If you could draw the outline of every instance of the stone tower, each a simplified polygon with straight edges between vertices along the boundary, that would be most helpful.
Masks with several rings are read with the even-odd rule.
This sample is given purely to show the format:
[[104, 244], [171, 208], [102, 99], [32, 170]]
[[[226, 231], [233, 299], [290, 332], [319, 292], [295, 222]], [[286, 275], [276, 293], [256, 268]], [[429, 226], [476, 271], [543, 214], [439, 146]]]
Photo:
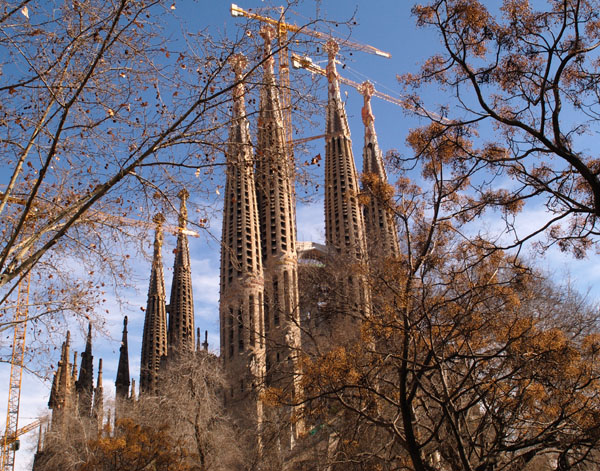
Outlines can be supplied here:
[[128, 354], [128, 338], [127, 325], [128, 319], [125, 315], [123, 322], [123, 329], [117, 373], [115, 384], [116, 394], [116, 413], [119, 414], [119, 409], [124, 401], [128, 399], [130, 384], [130, 378]]
[[48, 406], [52, 411], [52, 428], [59, 426], [62, 422], [62, 414], [71, 410], [74, 406], [74, 387], [71, 369], [71, 365], [69, 360], [70, 350], [70, 332], [67, 331], [65, 342], [63, 342], [61, 352], [61, 357], [58, 363], [57, 371], [54, 374], [53, 382], [49, 399]]
[[164, 217], [161, 213], [153, 217], [156, 224], [153, 259], [148, 294], [143, 333], [140, 370], [140, 393], [157, 394], [159, 370], [162, 358], [167, 355], [167, 342], [166, 335], [167, 327], [164, 280], [162, 258], [163, 233], [162, 228]]
[[96, 424], [99, 433], [101, 431], [103, 424], [104, 411], [103, 406], [103, 389], [102, 366], [102, 359], [99, 359], [98, 372], [96, 387], [94, 390], [93, 403], [92, 413], [91, 414], [92, 418]]
[[78, 411], [81, 416], [89, 417], [92, 410], [92, 401], [94, 389], [93, 386], [93, 366], [92, 343], [92, 328], [91, 323], [89, 323], [85, 350], [81, 355], [81, 365], [79, 373], [79, 377], [75, 384], [78, 400]]
[[361, 91], [364, 98], [364, 105], [362, 109], [362, 118], [365, 128], [363, 155], [363, 173], [369, 183], [363, 187], [369, 197], [369, 201], [364, 207], [364, 214], [367, 244], [370, 258], [377, 258], [381, 256], [396, 257], [400, 255], [399, 248], [397, 226], [390, 208], [386, 208], [385, 201], [388, 182], [381, 151], [378, 144], [374, 123], [374, 117], [371, 107], [371, 99], [375, 87], [367, 81], [362, 84]]
[[335, 57], [339, 48], [335, 41], [329, 41], [327, 46], [329, 57], [327, 68], [328, 88], [328, 101], [326, 111], [326, 150], [325, 173], [325, 222], [326, 244], [331, 255], [336, 259], [335, 263], [340, 265], [338, 271], [341, 275], [336, 291], [336, 312], [354, 316], [368, 313], [369, 297], [365, 279], [361, 273], [362, 267], [367, 260], [367, 252], [363, 214], [358, 198], [359, 188], [357, 172], [353, 155], [351, 138], [344, 105], [341, 99], [338, 77], [335, 62]]
[[258, 214], [249, 127], [245, 109], [243, 75], [246, 59], [241, 54], [231, 58], [237, 84], [233, 91], [233, 116], [226, 155], [227, 166], [221, 250], [220, 295], [220, 309], [221, 357], [231, 385], [230, 390], [225, 392], [225, 403], [228, 408], [236, 410], [238, 417], [258, 426], [262, 420], [262, 405], [258, 395], [263, 384], [265, 372], [265, 348], [263, 319], [263, 274]]
[[271, 44], [275, 31], [269, 26], [260, 30], [265, 43], [264, 80], [260, 95], [256, 165], [256, 176], [257, 196], [261, 235], [261, 246], [265, 280], [265, 298], [264, 319], [265, 325], [267, 384], [287, 389], [291, 395], [295, 395], [293, 378], [297, 365], [296, 357], [300, 344], [300, 335], [298, 301], [298, 289], [294, 187], [294, 167], [292, 158], [287, 152], [279, 94], [274, 74], [274, 60], [271, 54]]
[[188, 240], [185, 232], [187, 225], [187, 207], [186, 203], [189, 193], [184, 188], [179, 194], [181, 203], [178, 226], [177, 242], [175, 254], [170, 300], [168, 308], [169, 318], [167, 340], [169, 357], [180, 352], [192, 352], [194, 348], [194, 310]]

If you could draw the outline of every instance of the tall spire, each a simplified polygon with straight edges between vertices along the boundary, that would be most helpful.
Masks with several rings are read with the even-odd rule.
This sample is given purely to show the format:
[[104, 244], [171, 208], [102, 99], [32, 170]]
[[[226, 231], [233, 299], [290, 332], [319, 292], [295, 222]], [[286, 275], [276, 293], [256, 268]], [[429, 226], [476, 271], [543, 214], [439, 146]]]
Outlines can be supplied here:
[[78, 398], [78, 407], [80, 415], [90, 417], [92, 407], [93, 385], [93, 366], [92, 343], [92, 326], [89, 322], [85, 350], [81, 355], [81, 366], [79, 374], [79, 378], [76, 383], [76, 390]]
[[360, 88], [364, 98], [364, 105], [362, 109], [362, 117], [365, 128], [363, 156], [363, 168], [364, 190], [370, 196], [369, 201], [364, 207], [364, 215], [368, 250], [371, 257], [377, 257], [381, 255], [395, 257], [399, 256], [399, 249], [397, 228], [391, 209], [385, 205], [388, 197], [388, 181], [382, 156], [378, 143], [374, 125], [374, 117], [371, 107], [371, 98], [375, 89], [369, 81], [365, 81]]
[[249, 127], [245, 109], [244, 97], [243, 70], [246, 65], [246, 58], [240, 54], [231, 58], [237, 84], [233, 91], [233, 116], [226, 155], [227, 168], [221, 251], [220, 322], [221, 340], [221, 356], [231, 383], [231, 389], [226, 396], [226, 405], [245, 412], [247, 419], [258, 425], [262, 419], [262, 407], [259, 397], [259, 391], [264, 373], [265, 358], [263, 318], [263, 273], [258, 214]]
[[93, 420], [97, 422], [98, 431], [100, 432], [102, 428], [103, 422], [104, 413], [103, 408], [103, 390], [102, 367], [102, 359], [99, 359], [98, 372], [96, 387], [94, 390], [93, 401], [93, 408], [91, 413]]
[[292, 155], [288, 155], [279, 93], [274, 73], [274, 62], [271, 50], [271, 43], [275, 35], [273, 28], [268, 26], [261, 28], [260, 33], [264, 40], [264, 76], [260, 94], [256, 172], [257, 197], [261, 229], [261, 244], [264, 272], [265, 314], [267, 385], [277, 387], [294, 397], [298, 397], [300, 385], [294, 383], [300, 341], [298, 294], [294, 181], [294, 168]]
[[326, 243], [332, 253], [342, 258], [341, 262], [345, 268], [351, 267], [349, 273], [344, 273], [336, 289], [335, 302], [337, 311], [346, 315], [366, 314], [369, 310], [370, 297], [364, 276], [360, 274], [360, 263], [366, 262], [367, 253], [363, 215], [358, 198], [359, 188], [349, 129], [344, 105], [341, 99], [335, 57], [339, 48], [336, 42], [331, 40], [327, 44], [329, 59], [327, 67], [328, 87], [328, 99], [326, 119], [325, 201], [325, 221]]
[[169, 356], [178, 352], [192, 352], [194, 348], [194, 310], [188, 238], [185, 232], [187, 225], [187, 209], [186, 202], [189, 195], [186, 189], [182, 189], [178, 195], [181, 200], [177, 241], [174, 264], [169, 308], [168, 341]]
[[158, 386], [158, 376], [161, 360], [167, 353], [166, 330], [166, 312], [164, 280], [162, 258], [163, 235], [162, 226], [164, 219], [163, 214], [157, 214], [153, 219], [156, 225], [153, 260], [152, 265], [143, 333], [140, 372], [140, 388], [142, 393], [156, 394]]
[[128, 319], [125, 315], [123, 322], [123, 329], [117, 373], [115, 384], [117, 401], [127, 399], [129, 392], [130, 382], [130, 378], [128, 354], [128, 336], [127, 327]]
[[366, 243], [364, 233], [364, 221], [358, 198], [358, 178], [353, 155], [350, 134], [344, 105], [341, 99], [338, 77], [335, 62], [335, 57], [339, 48], [336, 42], [330, 40], [327, 44], [329, 59], [327, 67], [327, 75], [329, 83], [326, 122], [325, 204], [325, 210], [326, 244], [344, 255], [350, 255], [360, 259], [366, 257]]

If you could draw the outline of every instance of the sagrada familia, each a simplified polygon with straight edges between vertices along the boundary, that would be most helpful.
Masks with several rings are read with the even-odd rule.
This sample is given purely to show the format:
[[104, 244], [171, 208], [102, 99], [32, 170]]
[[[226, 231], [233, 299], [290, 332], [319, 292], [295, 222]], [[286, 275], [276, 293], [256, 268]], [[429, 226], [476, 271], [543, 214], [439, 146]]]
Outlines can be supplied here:
[[[312, 331], [311, 340], [330, 346], [357, 335], [360, 315], [369, 315], [370, 294], [362, 266], [382, 255], [394, 256], [399, 254], [397, 229], [391, 213], [378, 198], [362, 199], [345, 108], [341, 97], [335, 60], [337, 44], [328, 43], [325, 182], [325, 244], [296, 241], [295, 164], [286, 137], [271, 48], [274, 32], [264, 27], [260, 33], [265, 41], [264, 71], [257, 122], [257, 142], [251, 143], [250, 124], [246, 114], [244, 75], [246, 60], [241, 54], [233, 57], [232, 64], [237, 84], [233, 90], [233, 115], [226, 154], [227, 167], [223, 211], [220, 278], [220, 360], [229, 379], [229, 389], [222, 392], [224, 407], [247, 426], [259, 427], [265, 413], [260, 394], [266, 387], [277, 387], [293, 399], [302, 396], [297, 352], [311, 348], [304, 332]], [[157, 215], [154, 249], [142, 341], [139, 394], [160, 394], [161, 371], [166, 361], [175, 361], [179, 353], [207, 350], [207, 342], [201, 345], [195, 330], [191, 267], [186, 229], [188, 192], [180, 192], [181, 204], [171, 292], [168, 304], [165, 290], [162, 255], [164, 217]], [[97, 384], [93, 388], [91, 326], [77, 379], [76, 355], [71, 363], [67, 336], [55, 376], [49, 403], [55, 421], [64, 408], [75, 407], [101, 424], [103, 414], [102, 365], [100, 361]], [[364, 105], [362, 112], [364, 127], [363, 173], [385, 184], [387, 178], [375, 131], [370, 101], [374, 88], [367, 81], [363, 86]], [[322, 266], [335, 261], [344, 267], [335, 280], [327, 280], [336, 287], [323, 298], [303, 295], [301, 271], [316, 264]], [[130, 381], [127, 338], [127, 321], [125, 317], [116, 382], [116, 402], [130, 400], [135, 394], [135, 383]], [[299, 425], [290, 434], [291, 441], [302, 432]], [[325, 303], [334, 315], [323, 316]]]

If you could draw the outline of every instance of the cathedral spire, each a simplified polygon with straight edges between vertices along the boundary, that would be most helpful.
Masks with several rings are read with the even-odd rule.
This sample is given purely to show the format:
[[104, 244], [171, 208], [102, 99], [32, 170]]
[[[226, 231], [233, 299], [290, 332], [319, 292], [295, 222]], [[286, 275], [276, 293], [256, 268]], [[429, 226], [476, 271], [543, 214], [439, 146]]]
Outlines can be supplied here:
[[276, 34], [272, 27], [266, 26], [259, 31], [264, 41], [263, 84], [260, 91], [257, 143], [256, 177], [258, 208], [261, 227], [261, 246], [264, 271], [264, 313], [266, 348], [267, 385], [276, 387], [294, 397], [299, 397], [299, 385], [293, 380], [299, 376], [293, 373], [297, 368], [297, 355], [300, 345], [297, 272], [296, 232], [293, 157], [288, 154], [289, 147], [285, 141], [285, 133], [279, 93], [274, 73], [274, 62], [270, 46]]
[[140, 371], [140, 388], [142, 393], [157, 394], [158, 376], [161, 360], [167, 353], [166, 330], [166, 312], [164, 280], [162, 258], [163, 232], [162, 227], [165, 217], [161, 214], [156, 214], [153, 220], [156, 224], [153, 259], [149, 287], [143, 334]]
[[75, 384], [78, 398], [78, 407], [80, 415], [89, 417], [91, 413], [93, 390], [93, 366], [92, 343], [92, 326], [89, 322], [85, 350], [81, 355], [81, 366], [78, 379]]
[[363, 167], [364, 191], [370, 196], [369, 201], [364, 207], [365, 228], [369, 255], [375, 258], [383, 254], [396, 258], [399, 254], [398, 236], [396, 224], [391, 211], [386, 205], [388, 181], [382, 156], [378, 143], [374, 125], [374, 117], [371, 107], [371, 98], [374, 92], [374, 87], [369, 81], [365, 81], [362, 85], [360, 90], [364, 98], [364, 105], [362, 109], [362, 117], [365, 128], [363, 155]]
[[248, 412], [247, 419], [257, 425], [262, 421], [262, 406], [259, 397], [259, 390], [264, 374], [265, 359], [264, 353], [263, 300], [263, 274], [258, 213], [250, 136], [244, 101], [245, 89], [243, 82], [243, 71], [247, 62], [244, 56], [238, 54], [232, 57], [231, 63], [235, 74], [236, 85], [233, 91], [233, 113], [226, 156], [227, 169], [226, 178], [221, 253], [220, 320], [221, 344], [221, 357], [231, 382], [231, 389], [226, 396], [226, 405]]
[[169, 356], [178, 352], [192, 352], [194, 348], [194, 310], [188, 238], [185, 232], [187, 225], [187, 201], [189, 194], [186, 189], [182, 189], [178, 195], [181, 200], [177, 241], [174, 264], [169, 308], [168, 341]]
[[[336, 56], [339, 50], [338, 44], [334, 40], [329, 40], [325, 46], [328, 53], [328, 64], [326, 70], [327, 78], [329, 83], [328, 88], [328, 102], [326, 110], [326, 139], [329, 141], [331, 137], [342, 136], [349, 141], [350, 139], [350, 131], [345, 110], [344, 104], [341, 98], [339, 83], [339, 77], [336, 66]], [[352, 155], [351, 149], [349, 154]]]
[[93, 401], [93, 408], [91, 413], [93, 420], [97, 422], [98, 431], [100, 432], [102, 428], [103, 422], [104, 413], [103, 408], [103, 389], [102, 366], [102, 359], [99, 359], [98, 370], [98, 374], [96, 386], [94, 390]]
[[130, 381], [129, 363], [128, 354], [128, 334], [127, 327], [128, 319], [125, 315], [123, 322], [123, 328], [119, 359], [116, 379], [115, 383], [116, 397], [119, 400], [127, 399], [129, 393]]
[[366, 257], [366, 243], [364, 233], [364, 221], [358, 198], [358, 178], [353, 155], [349, 129], [344, 105], [341, 99], [338, 76], [335, 63], [335, 57], [339, 48], [336, 42], [330, 40], [327, 44], [329, 59], [327, 67], [327, 75], [329, 83], [326, 122], [325, 200], [326, 228], [326, 241], [327, 245], [337, 250], [339, 254], [348, 255], [360, 259]]
[[61, 352], [61, 357], [58, 363], [57, 371], [54, 375], [53, 383], [48, 405], [52, 412], [52, 427], [58, 426], [62, 421], [62, 413], [72, 407], [73, 386], [71, 366], [69, 361], [70, 353], [70, 331], [67, 331], [66, 338], [62, 345]]
[[[363, 214], [358, 197], [359, 189], [358, 178], [352, 150], [352, 144], [344, 104], [341, 99], [335, 60], [339, 47], [335, 41], [331, 40], [326, 43], [329, 57], [327, 68], [328, 88], [328, 100], [326, 114], [325, 202], [325, 227], [326, 243], [330, 253], [340, 259], [341, 268], [352, 267], [349, 273], [338, 270], [335, 293], [331, 300], [333, 309], [342, 315], [331, 326], [333, 332], [342, 337], [354, 337], [359, 334], [357, 329], [349, 330], [344, 319], [349, 316], [353, 319], [367, 314], [370, 308], [370, 297], [365, 279], [361, 272], [360, 264], [367, 261], [367, 252]], [[343, 323], [338, 326], [334, 326], [338, 321]]]

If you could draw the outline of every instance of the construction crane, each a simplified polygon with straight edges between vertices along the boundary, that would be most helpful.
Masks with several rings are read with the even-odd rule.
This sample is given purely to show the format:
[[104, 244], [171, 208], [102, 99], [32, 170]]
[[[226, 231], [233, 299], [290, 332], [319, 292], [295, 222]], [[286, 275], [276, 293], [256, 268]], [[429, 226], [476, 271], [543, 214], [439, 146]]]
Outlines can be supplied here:
[[[282, 112], [284, 124], [284, 137], [289, 146], [289, 154], [291, 159], [293, 145], [290, 145], [292, 132], [291, 115], [291, 92], [289, 72], [288, 31], [297, 34], [305, 34], [309, 36], [323, 40], [335, 39], [332, 36], [315, 30], [291, 24], [285, 22], [285, 11], [284, 7], [280, 7], [280, 19], [275, 19], [244, 10], [235, 4], [231, 4], [231, 15], [234, 17], [244, 17], [262, 22], [276, 27], [279, 51], [278, 55], [279, 61], [280, 99], [281, 97]], [[358, 43], [346, 39], [338, 38], [334, 40], [340, 45], [368, 53], [374, 54], [386, 58], [391, 58], [391, 54], [376, 48], [372, 46]]]
[[20, 282], [18, 286], [17, 303], [14, 318], [14, 331], [9, 382], [7, 415], [5, 432], [2, 441], [2, 453], [1, 467], [2, 471], [12, 471], [14, 468], [14, 463], [16, 447], [10, 445], [15, 441], [18, 434], [18, 421], [20, 405], [20, 397], [25, 349], [25, 343], [28, 315], [29, 293], [31, 270]]
[[300, 27], [296, 25], [285, 23], [283, 16], [284, 9], [281, 6], [282, 18], [278, 20], [244, 10], [235, 4], [231, 4], [231, 15], [235, 17], [243, 16], [252, 19], [267, 23], [277, 27], [279, 33], [286, 33], [289, 31], [293, 33], [305, 34], [319, 39], [328, 40], [333, 39], [341, 46], [347, 47], [364, 52], [374, 54], [386, 58], [391, 58], [391, 54], [369, 45], [362, 44], [351, 41], [347, 39], [340, 38], [336, 38], [331, 35], [304, 27]]
[[[28, 314], [31, 270], [18, 282], [17, 293], [17, 299], [13, 321], [14, 329], [11, 360], [11, 368], [9, 380], [7, 415], [4, 434], [0, 439], [1, 446], [0, 471], [14, 471], [15, 452], [19, 449], [14, 444], [19, 436], [37, 427], [41, 421], [36, 421], [18, 430], [18, 424], [24, 359], [26, 348], [26, 338]], [[121, 216], [112, 215], [95, 210], [92, 215], [96, 220], [100, 219], [147, 228], [154, 227], [154, 224]], [[174, 226], [166, 225], [165, 229], [170, 232], [176, 234], [180, 232], [195, 237], [200, 237], [197, 232]], [[10, 195], [6, 200], [14, 204], [25, 205], [27, 201]], [[36, 202], [34, 209], [37, 210], [46, 203]], [[0, 191], [0, 199], [4, 196]], [[90, 221], [87, 217], [84, 222]]]
[[[155, 228], [156, 224], [150, 221], [144, 221], [126, 217], [124, 216], [113, 215], [99, 211], [90, 211], [90, 217], [85, 218], [84, 222], [113, 222], [151, 229]], [[176, 235], [180, 233], [197, 238], [201, 235], [198, 232], [177, 226], [167, 224], [162, 226], [164, 230]]]
[[[343, 83], [354, 88], [363, 95], [368, 94], [401, 107], [407, 110], [416, 112], [420, 114], [424, 114], [446, 124], [451, 124], [452, 121], [413, 103], [409, 97], [401, 98], [394, 97], [376, 90], [372, 83], [368, 81], [359, 83], [338, 75], [338, 80]], [[292, 53], [292, 67], [298, 69], [302, 68], [312, 73], [327, 77], [327, 71], [315, 63], [310, 57], [302, 56]]]
[[[311, 58], [305, 56], [303, 57], [296, 54], [292, 54], [292, 66], [296, 69], [304, 69], [312, 73], [327, 77], [326, 70], [314, 63]], [[405, 100], [399, 99], [376, 90], [373, 87], [371, 95], [407, 109], [411, 105]], [[359, 83], [341, 76], [337, 76], [339, 81], [358, 90], [363, 95], [368, 82]]]
[[16, 449], [18, 449], [18, 445], [13, 445], [18, 441], [19, 437], [37, 428], [46, 421], [45, 417], [44, 419], [38, 419], [24, 426], [17, 430], [15, 434], [6, 435], [6, 434], [0, 437], [0, 442], [5, 443], [6, 441], [7, 446], [12, 446]]

